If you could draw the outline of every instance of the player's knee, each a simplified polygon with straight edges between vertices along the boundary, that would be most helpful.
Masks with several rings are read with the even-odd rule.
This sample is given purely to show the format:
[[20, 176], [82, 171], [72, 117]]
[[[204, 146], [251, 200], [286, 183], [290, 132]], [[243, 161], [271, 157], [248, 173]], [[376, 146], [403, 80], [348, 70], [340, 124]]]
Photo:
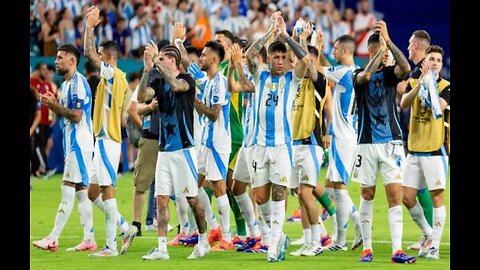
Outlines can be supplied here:
[[372, 188], [362, 188], [361, 193], [361, 197], [365, 200], [369, 201], [374, 199], [375, 195], [375, 190]]

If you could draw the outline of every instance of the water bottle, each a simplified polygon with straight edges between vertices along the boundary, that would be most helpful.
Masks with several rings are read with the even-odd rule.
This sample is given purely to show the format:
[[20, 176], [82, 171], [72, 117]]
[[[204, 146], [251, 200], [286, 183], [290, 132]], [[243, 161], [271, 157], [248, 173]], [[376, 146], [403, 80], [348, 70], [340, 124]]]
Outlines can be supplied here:
[[303, 31], [304, 22], [303, 19], [298, 19], [300, 20], [297, 20], [295, 24], [294, 29], [297, 33], [297, 34], [301, 34]]

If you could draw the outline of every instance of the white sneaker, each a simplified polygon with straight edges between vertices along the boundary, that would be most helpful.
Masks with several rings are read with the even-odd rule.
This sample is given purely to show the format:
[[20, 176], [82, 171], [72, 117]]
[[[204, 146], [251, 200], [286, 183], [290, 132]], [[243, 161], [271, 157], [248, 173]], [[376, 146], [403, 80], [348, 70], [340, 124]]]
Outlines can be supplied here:
[[320, 243], [314, 245], [313, 244], [309, 244], [305, 250], [300, 254], [303, 256], [316, 256], [322, 254], [324, 250], [323, 249]]
[[289, 253], [289, 255], [294, 256], [302, 256], [302, 252], [306, 249], [307, 249], [308, 245], [306, 244], [303, 245], [297, 250]]
[[130, 225], [130, 227], [128, 231], [123, 235], [122, 236], [122, 247], [120, 253], [121, 255], [125, 255], [134, 239], [138, 232], [138, 228], [134, 225]]
[[407, 247], [407, 249], [414, 250], [420, 250], [421, 248], [423, 238], [424, 240], [424, 235], [422, 235], [419, 241], [412, 244]]
[[440, 259], [439, 258], [439, 253], [440, 253], [438, 248], [432, 246], [428, 251], [428, 254], [426, 256], [427, 259], [436, 260]]
[[103, 257], [118, 256], [118, 251], [113, 249], [111, 249], [107, 246], [105, 246], [98, 252], [90, 254], [87, 256], [98, 257]]
[[199, 243], [194, 246], [194, 251], [186, 258], [189, 259], [197, 259], [203, 257], [210, 252], [210, 245], [207, 244], [209, 243], [205, 244], [207, 245]]
[[151, 231], [155, 232], [157, 231], [157, 227], [155, 225], [151, 224], [152, 225], [146, 225], [145, 230], [146, 231]]
[[303, 235], [301, 238], [292, 242], [291, 245], [303, 245], [305, 244], [304, 237]]
[[423, 235], [419, 242], [420, 245], [420, 249], [418, 253], [418, 257], [426, 257], [429, 252], [430, 246], [431, 248], [432, 240], [433, 240], [432, 235], [428, 236], [429, 235]]
[[344, 245], [336, 244], [335, 242], [331, 242], [333, 243], [327, 247], [326, 250], [331, 251], [347, 251], [348, 249], [346, 245]]
[[154, 248], [150, 250], [147, 255], [142, 256], [142, 259], [145, 260], [167, 260], [170, 258], [168, 252], [166, 251], [161, 251], [157, 248]]

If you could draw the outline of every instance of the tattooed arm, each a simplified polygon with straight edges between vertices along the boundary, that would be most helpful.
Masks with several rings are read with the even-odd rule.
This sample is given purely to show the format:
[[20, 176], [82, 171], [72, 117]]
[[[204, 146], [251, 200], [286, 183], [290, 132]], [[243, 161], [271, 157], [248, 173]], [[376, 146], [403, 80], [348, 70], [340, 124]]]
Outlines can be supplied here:
[[94, 29], [96, 25], [100, 22], [99, 15], [100, 10], [96, 7], [90, 7], [86, 13], [86, 22], [84, 42], [84, 54], [97, 68], [101, 68], [101, 62], [97, 53], [94, 42]]
[[210, 120], [215, 121], [217, 120], [221, 110], [221, 106], [220, 104], [216, 104], [211, 107], [213, 108], [210, 108], [204, 103], [197, 98], [195, 98], [195, 102], [194, 105], [197, 111], [200, 115], [204, 115], [210, 119]]
[[234, 71], [235, 67], [231, 57], [229, 60], [229, 61], [227, 77], [227, 88], [230, 93], [242, 92], [241, 91], [241, 86], [239, 82], [235, 80], [234, 75]]
[[189, 90], [189, 86], [187, 82], [183, 79], [178, 79], [172, 74], [170, 70], [162, 65], [158, 58], [155, 61], [155, 63], [156, 67], [160, 74], [170, 86], [174, 92], [185, 92]]
[[188, 57], [188, 53], [184, 46], [183, 42], [185, 39], [186, 29], [181, 22], [176, 22], [173, 27], [172, 32], [172, 44], [176, 46], [179, 50], [181, 55], [181, 63], [183, 67], [184, 67], [186, 71], [189, 65], [190, 65], [190, 61]]
[[382, 60], [385, 50], [384, 48], [381, 48], [369, 62], [364, 71], [360, 72], [357, 76], [357, 83], [361, 84], [365, 84], [366, 83], [370, 80], [371, 76], [371, 74], [375, 72], [381, 64]]
[[[231, 54], [230, 60], [231, 60], [229, 64], [229, 73], [232, 65], [235, 69], [236, 73], [238, 77], [238, 82], [240, 86], [240, 91], [245, 92], [254, 92], [255, 90], [255, 85], [250, 81], [245, 73], [241, 64], [242, 55], [242, 51], [239, 46], [238, 44], [233, 44], [230, 49], [230, 56]], [[233, 77], [233, 73], [232, 76], [230, 77]]]
[[55, 96], [52, 92], [48, 91], [44, 94], [44, 95], [40, 94], [40, 101], [51, 110], [58, 116], [62, 116], [76, 123], [80, 122], [82, 118], [83, 114], [83, 110], [81, 109], [70, 109], [66, 107], [61, 106], [58, 102]]

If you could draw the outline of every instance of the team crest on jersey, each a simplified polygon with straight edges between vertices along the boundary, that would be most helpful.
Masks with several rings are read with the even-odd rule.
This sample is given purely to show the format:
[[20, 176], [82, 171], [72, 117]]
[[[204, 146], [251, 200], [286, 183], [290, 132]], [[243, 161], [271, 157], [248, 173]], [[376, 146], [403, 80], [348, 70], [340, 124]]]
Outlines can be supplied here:
[[76, 108], [79, 109], [81, 108], [81, 101], [79, 100], [77, 100], [76, 104]]
[[214, 96], [213, 99], [214, 103], [217, 103], [219, 101], [219, 97], [218, 96]]

